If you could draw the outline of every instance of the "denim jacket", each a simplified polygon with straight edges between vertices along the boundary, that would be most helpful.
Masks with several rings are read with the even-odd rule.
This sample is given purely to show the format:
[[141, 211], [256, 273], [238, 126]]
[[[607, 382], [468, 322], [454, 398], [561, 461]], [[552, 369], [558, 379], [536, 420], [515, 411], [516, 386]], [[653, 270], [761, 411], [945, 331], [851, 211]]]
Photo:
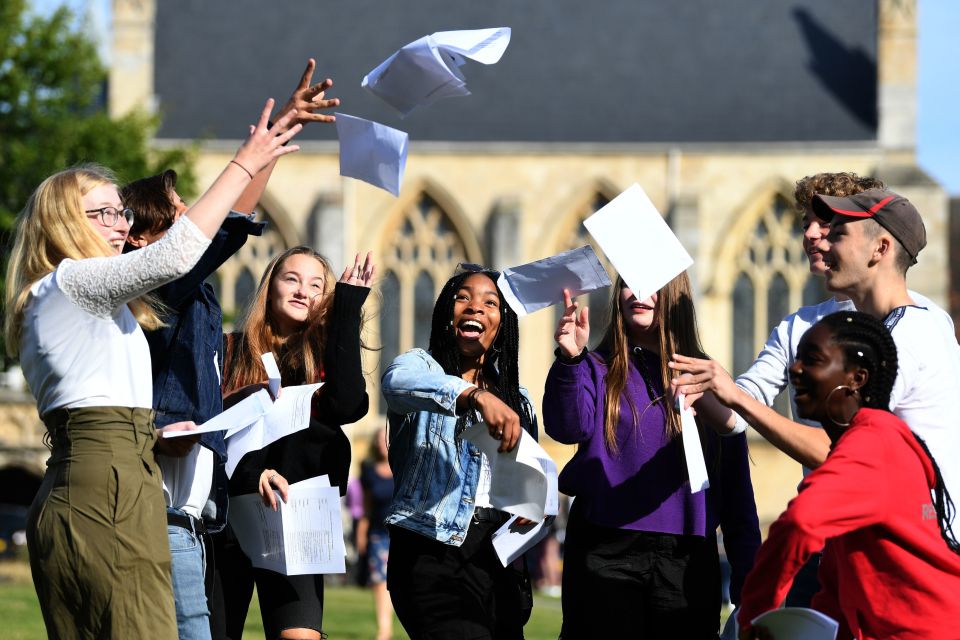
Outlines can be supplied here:
[[[414, 349], [395, 358], [382, 377], [382, 392], [387, 402], [390, 444], [388, 458], [394, 474], [394, 497], [385, 523], [401, 526], [443, 543], [458, 547], [462, 544], [474, 510], [474, 503], [481, 467], [481, 454], [472, 444], [456, 436], [456, 398], [473, 385], [459, 377], [446, 374], [440, 365], [423, 349]], [[525, 389], [520, 388], [529, 408], [535, 438], [536, 424], [529, 395]]]
[[[154, 294], [168, 308], [163, 317], [166, 326], [145, 334], [150, 348], [153, 374], [153, 392], [156, 426], [160, 427], [179, 421], [192, 420], [199, 424], [222, 412], [220, 376], [223, 354], [222, 312], [211, 285], [203, 281], [244, 245], [249, 235], [260, 235], [266, 223], [253, 221], [252, 217], [232, 212], [224, 222], [198, 263], [188, 274], [155, 290]], [[216, 509], [204, 509], [204, 516], [208, 529], [215, 532], [224, 527], [227, 511], [227, 480], [225, 472], [226, 450], [222, 431], [201, 435], [201, 444], [215, 452], [213, 499]]]

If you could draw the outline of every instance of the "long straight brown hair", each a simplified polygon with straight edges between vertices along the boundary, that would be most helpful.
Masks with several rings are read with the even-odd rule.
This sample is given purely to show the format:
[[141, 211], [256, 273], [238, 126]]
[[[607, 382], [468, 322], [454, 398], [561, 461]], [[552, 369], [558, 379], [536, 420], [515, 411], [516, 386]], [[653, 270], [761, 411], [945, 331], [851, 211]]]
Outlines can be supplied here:
[[[673, 373], [668, 366], [670, 355], [674, 353], [700, 358], [706, 358], [699, 337], [689, 276], [683, 272], [658, 291], [658, 300], [654, 311], [655, 325], [652, 329], [658, 331], [660, 358], [660, 375], [663, 388], [668, 390]], [[626, 386], [631, 347], [624, 327], [623, 310], [620, 293], [627, 285], [619, 275], [612, 296], [610, 320], [601, 343], [601, 348], [607, 352], [607, 371], [605, 378], [604, 440], [610, 452], [617, 453], [616, 427], [620, 419], [620, 399]], [[679, 413], [674, 406], [664, 406], [667, 419], [665, 426], [668, 436], [675, 437], [681, 430]], [[639, 423], [639, 416], [633, 398], [627, 393], [626, 399], [631, 411], [635, 428]], [[663, 397], [655, 400], [668, 404]]]
[[[313, 249], [305, 246], [299, 246], [290, 249], [274, 258], [266, 268], [254, 297], [247, 307], [239, 324], [239, 332], [232, 335], [232, 344], [224, 364], [223, 392], [228, 393], [243, 386], [264, 381], [267, 375], [261, 359], [262, 354], [272, 352], [276, 358], [285, 384], [310, 384], [320, 381], [328, 313], [332, 305], [335, 286], [337, 279], [328, 261]], [[323, 294], [319, 303], [312, 307], [306, 321], [294, 334], [284, 337], [279, 335], [270, 311], [269, 290], [274, 279], [280, 273], [283, 263], [292, 255], [306, 255], [315, 259], [323, 266], [324, 278]]]

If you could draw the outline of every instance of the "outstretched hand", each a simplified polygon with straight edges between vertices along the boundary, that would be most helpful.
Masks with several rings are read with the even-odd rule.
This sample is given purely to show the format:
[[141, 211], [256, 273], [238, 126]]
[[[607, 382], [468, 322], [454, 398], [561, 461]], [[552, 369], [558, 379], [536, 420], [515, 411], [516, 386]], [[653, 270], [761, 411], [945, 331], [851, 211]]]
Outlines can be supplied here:
[[185, 421], [183, 422], [176, 422], [156, 430], [158, 435], [155, 447], [157, 452], [172, 457], [182, 457], [186, 455], [200, 439], [200, 434], [192, 436], [185, 436], [174, 438], [166, 438], [161, 435], [165, 432], [186, 431], [196, 430], [197, 426], [194, 421]]
[[312, 78], [316, 65], [315, 59], [310, 58], [299, 82], [287, 102], [278, 112], [278, 118], [292, 111], [297, 113], [292, 123], [304, 125], [311, 122], [335, 122], [335, 116], [321, 113], [314, 113], [318, 110], [334, 108], [340, 105], [339, 98], [326, 99], [326, 93], [333, 85], [333, 80], [328, 78], [316, 84], [311, 85]]
[[586, 306], [577, 314], [578, 303], [572, 300], [569, 290], [563, 289], [564, 313], [560, 320], [554, 337], [562, 353], [568, 357], [576, 357], [581, 353], [588, 342], [590, 333], [588, 311]]
[[736, 384], [728, 372], [714, 360], [694, 358], [677, 354], [673, 354], [668, 365], [672, 370], [684, 374], [690, 374], [676, 377], [671, 381], [673, 395], [684, 394], [688, 408], [701, 397], [705, 391], [712, 391], [719, 401], [728, 406], [733, 403], [738, 391]]
[[238, 165], [249, 174], [251, 179], [262, 169], [279, 157], [299, 150], [299, 145], [286, 145], [302, 128], [302, 124], [291, 124], [296, 117], [298, 112], [294, 110], [283, 115], [272, 127], [268, 128], [269, 118], [274, 105], [273, 98], [267, 100], [257, 124], [251, 126], [249, 136], [237, 152], [231, 162]]
[[362, 266], [360, 260], [360, 253], [356, 254], [354, 265], [346, 267], [338, 282], [369, 288], [373, 280], [376, 268], [372, 258], [372, 251], [368, 251]]

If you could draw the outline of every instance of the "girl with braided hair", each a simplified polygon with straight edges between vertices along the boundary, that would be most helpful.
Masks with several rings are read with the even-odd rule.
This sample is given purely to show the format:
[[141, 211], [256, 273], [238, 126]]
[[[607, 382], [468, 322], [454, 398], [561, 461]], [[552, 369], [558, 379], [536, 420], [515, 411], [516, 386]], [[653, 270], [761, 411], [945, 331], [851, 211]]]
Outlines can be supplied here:
[[810, 605], [837, 620], [841, 627], [837, 637], [876, 638], [913, 638], [954, 637], [960, 625], [960, 607], [955, 596], [960, 590], [960, 548], [948, 525], [954, 509], [938, 468], [922, 440], [888, 409], [898, 366], [896, 345], [883, 322], [861, 312], [840, 312], [825, 317], [805, 334], [798, 345], [798, 356], [790, 371], [799, 416], [821, 422], [833, 444], [825, 462], [802, 482], [799, 493], [772, 527], [743, 588], [743, 601], [738, 618], [741, 639], [762, 637], [751, 621], [759, 614], [780, 605], [796, 573], [813, 551], [824, 549], [819, 571], [821, 588]]
[[[640, 301], [620, 278], [611, 301], [610, 321], [597, 353], [586, 352], [590, 328], [587, 308], [579, 312], [565, 290], [565, 312], [556, 331], [557, 357], [548, 375], [543, 404], [545, 431], [559, 442], [578, 445], [578, 450], [559, 476], [559, 490], [575, 497], [567, 525], [562, 592], [563, 640], [600, 637], [716, 639], [720, 621], [721, 583], [716, 530], [722, 526], [725, 548], [732, 566], [731, 599], [739, 603], [739, 587], [751, 566], [760, 538], [744, 435], [721, 439], [713, 429], [699, 429], [710, 480], [710, 489], [692, 492], [685, 466], [679, 413], [665, 392], [673, 375], [666, 363], [669, 354], [678, 352], [702, 357], [688, 276], [684, 272], [651, 296]], [[714, 401], [709, 395], [699, 402]]]
[[381, 390], [387, 402], [390, 444], [388, 457], [394, 477], [394, 497], [386, 519], [390, 532], [387, 584], [398, 618], [411, 638], [488, 638], [507, 639], [520, 638], [532, 604], [525, 568], [502, 567], [491, 544], [491, 535], [510, 518], [508, 514], [492, 507], [489, 497], [491, 472], [486, 456], [460, 437], [465, 428], [482, 421], [493, 437], [501, 440], [500, 453], [514, 449], [523, 429], [536, 438], [536, 421], [531, 402], [518, 380], [518, 319], [496, 285], [497, 273], [472, 264], [444, 284], [434, 308], [429, 350], [415, 349], [397, 357], [384, 373]]

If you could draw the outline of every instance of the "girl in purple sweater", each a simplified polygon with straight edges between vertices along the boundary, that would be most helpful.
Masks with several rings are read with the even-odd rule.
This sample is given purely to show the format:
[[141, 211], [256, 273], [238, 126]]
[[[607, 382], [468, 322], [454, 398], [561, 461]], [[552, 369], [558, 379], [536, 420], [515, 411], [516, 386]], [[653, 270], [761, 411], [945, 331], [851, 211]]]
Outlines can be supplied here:
[[[680, 415], [665, 392], [672, 374], [667, 365], [670, 353], [702, 354], [688, 277], [684, 272], [650, 297], [640, 301], [620, 278], [612, 300], [611, 320], [597, 353], [588, 353], [589, 325], [587, 308], [580, 311], [564, 291], [566, 309], [556, 332], [557, 358], [547, 378], [543, 407], [545, 431], [559, 442], [578, 445], [577, 452], [560, 475], [560, 491], [575, 497], [567, 530], [562, 593], [563, 616], [562, 639], [602, 637], [717, 639], [720, 618], [721, 586], [716, 530], [721, 525], [732, 569], [731, 594], [734, 603], [761, 541], [743, 434], [721, 439], [713, 430], [700, 428], [711, 488], [691, 494], [680, 434]], [[714, 401], [709, 395], [699, 401]]]

